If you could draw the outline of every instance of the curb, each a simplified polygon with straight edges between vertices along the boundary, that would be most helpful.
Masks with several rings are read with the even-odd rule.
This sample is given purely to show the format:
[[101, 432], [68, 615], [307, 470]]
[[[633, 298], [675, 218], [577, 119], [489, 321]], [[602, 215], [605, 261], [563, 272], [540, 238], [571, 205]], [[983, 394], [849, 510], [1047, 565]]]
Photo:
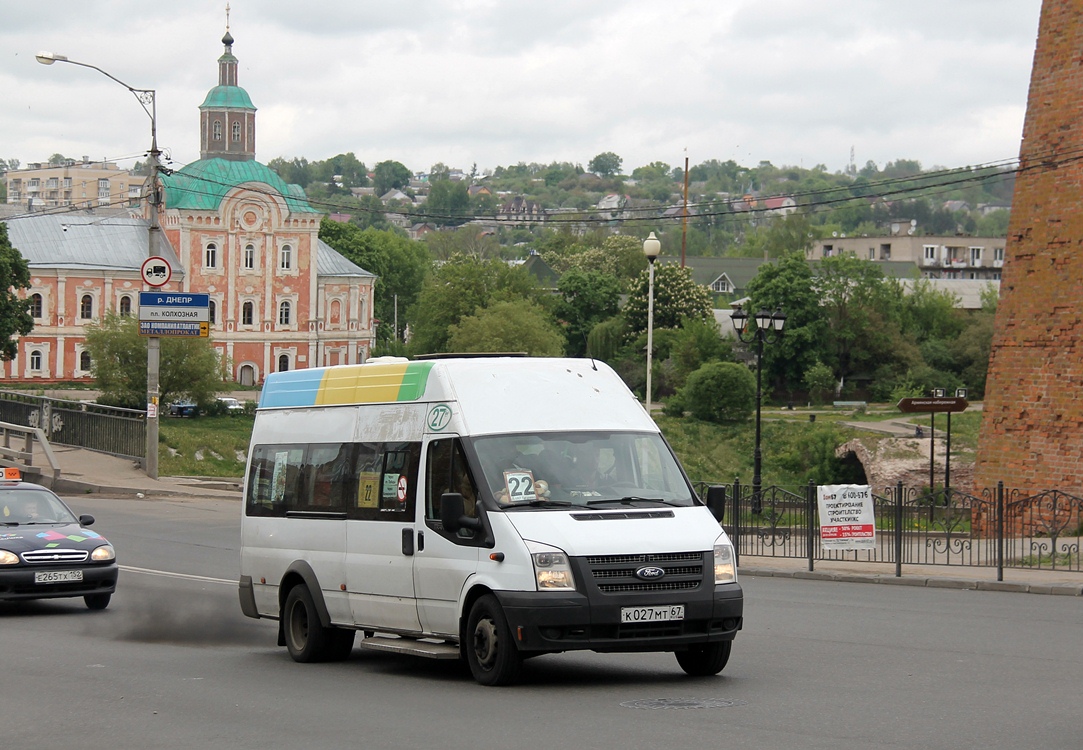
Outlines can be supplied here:
[[1083, 584], [1069, 583], [1046, 584], [916, 576], [904, 576], [900, 577], [865, 574], [807, 571], [791, 571], [772, 569], [738, 568], [739, 575], [750, 576], [773, 577], [836, 582], [865, 583], [965, 590], [976, 590], [1083, 597]]

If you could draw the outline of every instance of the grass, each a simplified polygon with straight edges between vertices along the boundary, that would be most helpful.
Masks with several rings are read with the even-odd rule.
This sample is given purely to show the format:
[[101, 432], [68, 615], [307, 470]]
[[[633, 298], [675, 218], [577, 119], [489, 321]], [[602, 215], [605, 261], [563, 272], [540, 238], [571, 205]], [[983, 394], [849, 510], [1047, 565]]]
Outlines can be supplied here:
[[[817, 422], [808, 422], [808, 410], [772, 410], [764, 411], [761, 440], [763, 484], [791, 487], [807, 484], [807, 480], [832, 481], [822, 473], [833, 447], [862, 433], [841, 423], [857, 421], [851, 412], [817, 412]], [[193, 419], [163, 418], [160, 424], [160, 474], [167, 476], [243, 477], [253, 423], [252, 416], [202, 416]], [[656, 420], [693, 481], [730, 482], [737, 477], [750, 484], [753, 471], [754, 421], [732, 425], [718, 425], [688, 418], [678, 419], [657, 414]], [[966, 460], [956, 452], [966, 453], [976, 448], [980, 412], [953, 414], [952, 423], [953, 460]], [[872, 405], [862, 421], [899, 419], [901, 414], [893, 408]], [[872, 445], [884, 436], [865, 432]], [[940, 430], [946, 427], [946, 419], [938, 414], [937, 425]], [[917, 415], [927, 424], [928, 415]]]
[[252, 416], [202, 416], [195, 418], [164, 418], [160, 421], [159, 436], [159, 473], [164, 476], [199, 476], [239, 478], [244, 475], [246, 458], [254, 420]]

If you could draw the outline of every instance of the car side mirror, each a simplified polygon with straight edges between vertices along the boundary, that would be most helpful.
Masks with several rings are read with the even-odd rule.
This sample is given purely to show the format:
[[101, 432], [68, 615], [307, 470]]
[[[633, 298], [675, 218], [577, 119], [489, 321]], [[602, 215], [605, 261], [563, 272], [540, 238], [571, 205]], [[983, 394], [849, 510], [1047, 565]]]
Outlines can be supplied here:
[[78, 519], [81, 526], [88, 527], [92, 525], [95, 521], [95, 517], [88, 514], [80, 515]]
[[463, 528], [477, 530], [483, 528], [480, 519], [470, 517], [465, 514], [464, 497], [459, 493], [443, 493], [440, 499], [440, 519], [445, 530], [454, 533]]
[[727, 500], [727, 488], [724, 486], [711, 486], [707, 488], [707, 494], [706, 503], [708, 508], [717, 521], [720, 523], [724, 520]]

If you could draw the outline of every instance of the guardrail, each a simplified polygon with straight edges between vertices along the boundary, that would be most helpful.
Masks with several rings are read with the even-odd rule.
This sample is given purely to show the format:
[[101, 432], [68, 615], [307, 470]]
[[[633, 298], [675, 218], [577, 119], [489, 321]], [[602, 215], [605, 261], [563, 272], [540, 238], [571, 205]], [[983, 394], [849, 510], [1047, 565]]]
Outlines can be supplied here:
[[[815, 484], [792, 487], [769, 486], [754, 494], [751, 487], [738, 481], [724, 486], [728, 500], [723, 525], [730, 535], [738, 554], [805, 559], [811, 572], [817, 560], [893, 564], [896, 576], [901, 576], [903, 564], [994, 567], [1001, 582], [1006, 569], [1083, 572], [1083, 497], [1057, 489], [1034, 490], [1005, 488], [1003, 483], [968, 494], [953, 488], [930, 493], [897, 485], [873, 494], [876, 540], [874, 549], [846, 551], [823, 549], [820, 544]], [[699, 482], [695, 487], [702, 498], [713, 483]]]
[[49, 441], [55, 444], [79, 447], [128, 458], [143, 459], [146, 451], [146, 412], [142, 411], [32, 395], [13, 391], [0, 391], [0, 420], [17, 425], [41, 428]]
[[[40, 478], [46, 486], [51, 486], [60, 476], [60, 467], [43, 430], [39, 428], [23, 426], [0, 421], [0, 437], [2, 441], [0, 448], [0, 460], [4, 465], [17, 468], [30, 478]], [[34, 467], [34, 444], [36, 440], [49, 465], [48, 474], [40, 467]]]

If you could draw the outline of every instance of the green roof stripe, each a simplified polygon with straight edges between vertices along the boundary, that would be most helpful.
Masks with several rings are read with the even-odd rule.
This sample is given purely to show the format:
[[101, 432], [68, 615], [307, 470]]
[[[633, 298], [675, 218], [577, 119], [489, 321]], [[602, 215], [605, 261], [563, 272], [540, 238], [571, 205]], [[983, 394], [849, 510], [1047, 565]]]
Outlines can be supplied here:
[[397, 401], [414, 401], [420, 399], [424, 394], [429, 374], [433, 366], [432, 362], [408, 363], [397, 397]]

